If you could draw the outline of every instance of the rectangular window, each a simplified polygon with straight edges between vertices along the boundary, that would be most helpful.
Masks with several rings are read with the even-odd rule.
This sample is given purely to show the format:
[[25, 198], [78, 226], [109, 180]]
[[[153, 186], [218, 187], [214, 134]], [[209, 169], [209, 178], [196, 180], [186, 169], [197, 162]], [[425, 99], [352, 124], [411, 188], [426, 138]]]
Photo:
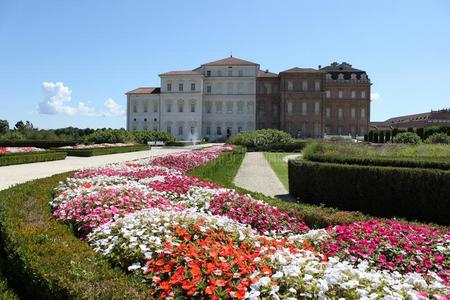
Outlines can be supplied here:
[[148, 104], [146, 103], [144, 103], [144, 112], [148, 112]]
[[171, 112], [171, 103], [168, 103], [166, 104], [167, 112]]
[[217, 73], [218, 76], [222, 76], [222, 70], [218, 70]]
[[211, 133], [211, 127], [207, 126], [209, 127], [206, 127], [206, 135], [210, 135]]
[[293, 105], [292, 102], [288, 102], [287, 105], [287, 111], [288, 113], [292, 113], [293, 109]]
[[216, 112], [222, 112], [222, 103], [223, 102], [220, 101], [216, 102]]
[[166, 131], [168, 134], [172, 134], [172, 131], [171, 126], [167, 126]]
[[338, 110], [338, 117], [339, 119], [343, 119], [343, 110], [344, 109], [340, 108]]
[[361, 118], [361, 119], [365, 119], [366, 115], [365, 110], [365, 108], [361, 108], [360, 114]]
[[179, 126], [178, 131], [178, 135], [183, 135], [183, 127], [181, 126]]
[[307, 103], [306, 102], [302, 102], [302, 113], [305, 114], [307, 113]]
[[354, 120], [356, 116], [356, 109], [355, 108], [351, 108], [351, 119], [353, 119]]
[[156, 100], [153, 104], [153, 112], [158, 112], [158, 103]]
[[210, 94], [211, 94], [211, 89], [212, 91], [211, 85], [208, 85], [207, 88], [207, 93]]
[[195, 91], [195, 83], [191, 83], [191, 91]]
[[228, 70], [228, 76], [231, 77], [232, 75], [232, 70]]
[[362, 126], [360, 128], [360, 135], [362, 135], [362, 137], [365, 133], [365, 128], [366, 127]]
[[211, 113], [212, 109], [212, 103], [208, 101], [206, 104], [206, 109], [208, 114]]
[[315, 91], [320, 91], [320, 81], [315, 81]]
[[331, 118], [331, 108], [327, 107], [326, 110], [326, 118]]
[[292, 81], [288, 81], [288, 87], [287, 87], [289, 91], [293, 90], [293, 82]]
[[243, 75], [243, 70], [238, 70], [238, 75], [242, 77]]
[[137, 111], [137, 105], [135, 105], [137, 104], [133, 105], [133, 112], [136, 113]]
[[217, 128], [216, 134], [219, 136], [223, 135], [222, 134], [222, 130], [220, 126], [218, 127]]
[[191, 135], [194, 135], [195, 131], [195, 127], [190, 127], [190, 131]]
[[302, 89], [303, 91], [307, 91], [308, 89], [308, 81], [307, 80], [303, 80], [302, 83]]
[[315, 107], [314, 105], [315, 109], [315, 114], [319, 114], [320, 112], [320, 103], [319, 102], [315, 102]]
[[338, 96], [340, 99], [343, 98], [343, 91], [339, 91], [338, 94]]
[[355, 98], [356, 96], [356, 91], [352, 91], [351, 94], [351, 98]]
[[361, 91], [361, 98], [364, 99], [366, 98], [366, 92], [365, 91]]
[[240, 101], [237, 103], [238, 107], [238, 112], [241, 113], [244, 111], [244, 102], [242, 101]]
[[158, 131], [158, 130], [157, 126], [154, 126], [153, 129], [153, 131]]
[[184, 106], [182, 102], [181, 101], [178, 105], [178, 110], [179, 112], [183, 112]]
[[180, 83], [179, 86], [178, 90], [180, 91], [184, 91], [183, 90], [184, 87], [182, 83]]
[[242, 132], [242, 127], [240, 125], [237, 130], [238, 130], [238, 133]]
[[331, 91], [327, 90], [326, 93], [326, 98], [331, 98]]
[[195, 112], [195, 105], [196, 107], [195, 103], [196, 102], [191, 102], [191, 112]]
[[234, 112], [233, 111], [233, 103], [232, 101], [228, 101], [226, 104], [227, 108], [227, 112], [230, 113]]
[[206, 71], [206, 76], [209, 77], [211, 76], [211, 71], [209, 70]]
[[168, 92], [172, 91], [172, 84], [171, 83], [167, 83], [167, 90]]

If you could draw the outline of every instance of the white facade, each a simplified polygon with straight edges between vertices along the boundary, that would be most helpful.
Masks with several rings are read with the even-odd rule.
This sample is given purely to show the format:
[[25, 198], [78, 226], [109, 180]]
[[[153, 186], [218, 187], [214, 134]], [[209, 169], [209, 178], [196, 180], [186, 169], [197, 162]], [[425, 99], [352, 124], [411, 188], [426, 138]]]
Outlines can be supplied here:
[[[242, 131], [248, 131], [255, 130], [256, 116], [255, 110], [256, 102], [256, 79], [260, 65], [231, 57], [221, 60], [205, 64], [193, 71], [176, 71], [160, 74], [161, 82], [161, 88], [140, 88], [127, 93], [127, 130], [157, 130], [166, 131], [174, 135], [179, 140], [197, 140], [205, 138], [211, 141], [226, 139], [230, 135]], [[158, 107], [157, 112], [153, 109], [156, 102]]]

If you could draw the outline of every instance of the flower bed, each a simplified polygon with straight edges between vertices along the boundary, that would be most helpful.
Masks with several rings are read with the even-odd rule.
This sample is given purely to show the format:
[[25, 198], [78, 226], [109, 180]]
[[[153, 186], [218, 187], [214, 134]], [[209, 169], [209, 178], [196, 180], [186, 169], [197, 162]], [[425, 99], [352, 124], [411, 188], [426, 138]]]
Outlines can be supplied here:
[[134, 143], [101, 143], [99, 144], [79, 144], [72, 146], [63, 146], [58, 148], [61, 149], [92, 149], [99, 148], [118, 147], [123, 147], [132, 146], [136, 144]]
[[24, 153], [41, 152], [45, 151], [45, 149], [34, 147], [0, 147], [0, 155], [3, 154], [20, 153]]
[[[224, 152], [233, 150], [233, 146], [219, 146], [196, 151], [186, 152], [160, 157], [110, 165], [93, 169], [80, 170], [56, 189], [58, 196], [50, 202], [57, 218], [72, 225], [80, 236], [97, 252], [109, 259], [111, 263], [136, 274], [141, 274], [158, 298], [177, 297], [257, 299], [264, 298], [282, 299], [315, 298], [376, 298], [388, 295], [393, 299], [444, 296], [450, 293], [447, 278], [449, 272], [448, 251], [450, 247], [449, 233], [431, 227], [399, 225], [393, 221], [353, 224], [347, 227], [338, 227], [315, 231], [308, 228], [296, 213], [276, 208], [230, 189], [189, 176], [184, 173], [221, 156]], [[385, 264], [380, 254], [390, 257], [408, 245], [424, 254], [414, 258], [412, 249], [398, 265]], [[358, 256], [352, 246], [363, 252], [365, 244], [370, 244], [371, 254]], [[420, 268], [407, 269], [407, 262], [420, 262]], [[374, 237], [384, 236], [388, 242], [382, 243]], [[427, 269], [426, 258], [434, 265]], [[381, 230], [387, 223], [393, 228]]]

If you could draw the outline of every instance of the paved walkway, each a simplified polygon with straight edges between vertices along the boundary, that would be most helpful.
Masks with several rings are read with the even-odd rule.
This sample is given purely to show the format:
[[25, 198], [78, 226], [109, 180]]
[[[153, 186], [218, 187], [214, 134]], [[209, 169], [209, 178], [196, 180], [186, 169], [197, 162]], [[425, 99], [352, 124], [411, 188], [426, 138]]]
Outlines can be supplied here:
[[152, 156], [162, 155], [172, 153], [210, 146], [209, 144], [195, 146], [174, 148], [153, 148], [149, 151], [144, 151], [123, 153], [89, 157], [77, 157], [69, 156], [64, 160], [15, 165], [0, 167], [0, 190], [8, 188], [12, 185], [65, 172], [87, 167], [94, 167], [109, 163], [119, 162], [151, 157]]
[[287, 197], [288, 192], [280, 181], [268, 162], [265, 158], [262, 152], [247, 152], [235, 178], [234, 179], [234, 183], [238, 186], [248, 190], [261, 193], [273, 197]]

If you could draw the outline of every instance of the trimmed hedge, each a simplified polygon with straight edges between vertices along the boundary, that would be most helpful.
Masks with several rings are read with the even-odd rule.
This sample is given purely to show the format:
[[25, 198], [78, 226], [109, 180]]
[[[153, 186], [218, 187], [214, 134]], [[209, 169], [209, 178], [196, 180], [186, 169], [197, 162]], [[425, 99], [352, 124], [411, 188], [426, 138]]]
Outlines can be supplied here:
[[3, 257], [9, 283], [19, 294], [23, 299], [152, 299], [152, 292], [138, 277], [129, 275], [118, 269], [113, 269], [107, 261], [100, 255], [95, 253], [85, 242], [78, 239], [69, 227], [57, 221], [52, 215], [48, 202], [52, 197], [53, 188], [61, 181], [65, 179], [73, 173], [65, 173], [21, 184], [0, 192], [0, 257]]
[[306, 202], [316, 204], [323, 204], [341, 209], [361, 211], [368, 214], [385, 217], [399, 216], [412, 220], [417, 220], [445, 225], [450, 225], [450, 171], [428, 169], [349, 165], [313, 162], [301, 160], [289, 160], [288, 165], [290, 194]]
[[301, 152], [310, 142], [311, 141], [299, 140], [294, 140], [294, 141], [283, 143], [275, 143], [270, 145], [270, 146], [263, 148], [248, 146], [247, 145], [247, 150], [250, 151], [255, 151], [276, 152]]
[[47, 151], [43, 152], [39, 152], [21, 153], [16, 153], [0, 154], [0, 166], [3, 166], [21, 164], [39, 162], [48, 161], [61, 160], [65, 159], [67, 154], [65, 152], [51, 151]]
[[343, 211], [332, 208], [285, 200], [270, 197], [263, 194], [247, 190], [234, 185], [233, 180], [238, 171], [246, 152], [244, 147], [238, 147], [232, 152], [226, 153], [219, 157], [189, 172], [189, 174], [212, 182], [218, 183], [228, 188], [234, 189], [243, 194], [248, 194], [257, 199], [265, 202], [280, 209], [292, 211], [299, 215], [310, 228], [324, 228], [330, 226], [346, 224], [350, 224], [354, 222], [368, 220], [370, 217], [358, 212]]
[[80, 142], [77, 141], [73, 141], [75, 140], [70, 141], [54, 140], [55, 141], [49, 140], [0, 140], [0, 147], [34, 147], [47, 149], [65, 146], [73, 146]]
[[450, 162], [447, 157], [440, 160], [434, 158], [426, 159], [422, 158], [394, 157], [364, 157], [346, 156], [337, 154], [333, 155], [313, 154], [309, 154], [304, 157], [311, 161], [322, 162], [360, 165], [367, 166], [371, 165], [376, 166], [391, 166], [395, 167], [418, 168], [430, 168], [435, 169], [450, 170]]
[[131, 152], [141, 151], [150, 149], [148, 145], [133, 145], [135, 146], [112, 147], [103, 148], [71, 149], [53, 149], [59, 152], [65, 152], [69, 156], [88, 157], [102, 155], [122, 153]]

